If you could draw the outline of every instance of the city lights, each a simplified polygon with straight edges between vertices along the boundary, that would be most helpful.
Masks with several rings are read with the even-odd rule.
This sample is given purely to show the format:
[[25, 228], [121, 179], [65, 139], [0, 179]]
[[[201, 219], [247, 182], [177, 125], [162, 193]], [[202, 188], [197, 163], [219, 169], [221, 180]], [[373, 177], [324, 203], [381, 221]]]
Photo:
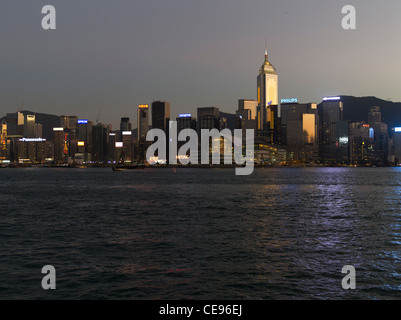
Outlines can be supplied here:
[[339, 96], [335, 97], [325, 97], [324, 96], [323, 101], [337, 101], [341, 100], [341, 97], [337, 97]]
[[179, 118], [190, 118], [192, 115], [190, 113], [187, 113], [183, 114], [179, 114]]

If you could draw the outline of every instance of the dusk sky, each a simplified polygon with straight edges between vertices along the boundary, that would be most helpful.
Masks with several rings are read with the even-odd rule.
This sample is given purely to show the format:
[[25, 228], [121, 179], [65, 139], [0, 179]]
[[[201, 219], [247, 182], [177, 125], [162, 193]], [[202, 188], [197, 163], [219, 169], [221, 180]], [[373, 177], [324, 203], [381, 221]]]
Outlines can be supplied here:
[[[0, 5], [0, 37], [1, 41], [0, 62], [0, 117], [9, 112], [15, 112], [24, 103], [23, 109], [44, 113], [74, 115], [94, 121], [101, 109], [100, 121], [118, 129], [121, 116], [129, 116], [135, 129], [137, 104], [149, 104], [156, 99], [170, 101], [172, 119], [180, 113], [196, 113], [196, 107], [218, 106], [220, 111], [234, 113], [239, 99], [256, 99], [256, 77], [264, 59], [265, 39], [267, 39], [269, 60], [276, 67], [279, 81], [279, 98], [297, 98], [302, 102], [320, 102], [324, 96], [339, 94], [361, 96], [370, 95], [401, 102], [401, 18], [401, 0], [330, 1], [326, 0], [275, 1], [261, 0], [150, 0], [144, 1], [112, 0], [1, 0]], [[55, 6], [57, 13], [57, 29], [44, 31], [41, 26], [42, 7], [49, 4]], [[348, 3], [356, 7], [356, 30], [343, 30], [341, 24], [343, 16], [340, 9]]]

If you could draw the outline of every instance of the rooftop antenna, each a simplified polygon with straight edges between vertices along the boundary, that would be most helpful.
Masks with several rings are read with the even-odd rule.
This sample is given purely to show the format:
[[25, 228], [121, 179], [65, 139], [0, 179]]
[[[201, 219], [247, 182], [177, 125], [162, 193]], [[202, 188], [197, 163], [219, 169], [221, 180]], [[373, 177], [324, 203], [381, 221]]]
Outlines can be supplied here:
[[269, 60], [268, 59], [267, 46], [267, 37], [265, 40], [265, 61]]
[[96, 119], [96, 124], [99, 124], [100, 117], [101, 111], [100, 109], [98, 115]]

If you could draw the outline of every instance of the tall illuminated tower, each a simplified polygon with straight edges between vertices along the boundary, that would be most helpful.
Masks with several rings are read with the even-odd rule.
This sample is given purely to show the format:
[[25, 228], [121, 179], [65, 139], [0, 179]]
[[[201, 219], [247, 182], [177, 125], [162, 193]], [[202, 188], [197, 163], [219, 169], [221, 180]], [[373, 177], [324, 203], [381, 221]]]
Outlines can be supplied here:
[[265, 54], [265, 60], [260, 69], [259, 74], [257, 78], [257, 100], [258, 104], [257, 109], [257, 130], [259, 136], [267, 136], [271, 130], [274, 130], [274, 117], [271, 110], [270, 106], [278, 106], [278, 78], [276, 70], [274, 66], [268, 61], [267, 47], [266, 45]]

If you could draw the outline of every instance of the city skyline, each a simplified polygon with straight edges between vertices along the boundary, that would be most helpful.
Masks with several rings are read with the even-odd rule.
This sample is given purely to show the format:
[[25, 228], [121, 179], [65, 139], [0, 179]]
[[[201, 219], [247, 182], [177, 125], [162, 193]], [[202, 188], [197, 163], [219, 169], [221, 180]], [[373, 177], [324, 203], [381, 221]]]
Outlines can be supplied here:
[[[136, 105], [158, 100], [169, 101], [173, 108], [172, 118], [200, 107], [216, 106], [227, 112], [234, 113], [239, 99], [256, 99], [256, 75], [264, 54], [265, 39], [267, 39], [269, 58], [279, 72], [279, 98], [297, 98], [303, 102], [320, 102], [321, 97], [335, 95], [376, 96], [386, 100], [401, 101], [399, 91], [396, 87], [400, 79], [399, 65], [395, 62], [400, 53], [400, 46], [392, 40], [391, 34], [401, 28], [395, 22], [398, 3], [384, 4], [357, 1], [353, 3], [357, 11], [357, 30], [346, 31], [341, 28], [341, 10], [343, 3], [320, 3], [316, 1], [305, 1], [301, 4], [288, 1], [278, 3], [255, 1], [250, 3], [232, 2], [207, 3], [172, 1], [167, 4], [156, 1], [146, 4], [115, 2], [111, 4], [99, 1], [96, 6], [74, 2], [52, 1], [57, 13], [58, 29], [47, 32], [40, 28], [41, 7], [33, 3], [24, 4], [24, 11], [15, 9], [15, 19], [12, 2], [4, 6], [2, 22], [5, 27], [0, 34], [7, 44], [4, 50], [1, 82], [4, 92], [0, 104], [4, 113], [14, 112], [22, 106], [35, 112], [62, 114], [66, 108], [81, 118], [95, 119], [101, 109], [101, 117], [116, 127], [121, 117], [127, 116], [136, 124]], [[17, 7], [21, 1], [15, 1]]]

